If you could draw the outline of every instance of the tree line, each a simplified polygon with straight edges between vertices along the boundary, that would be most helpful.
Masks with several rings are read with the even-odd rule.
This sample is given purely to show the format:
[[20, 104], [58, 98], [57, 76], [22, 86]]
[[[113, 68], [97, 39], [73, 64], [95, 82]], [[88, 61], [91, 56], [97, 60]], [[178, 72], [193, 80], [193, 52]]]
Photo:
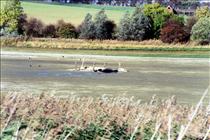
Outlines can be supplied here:
[[92, 39], [104, 40], [111, 39], [124, 40], [122, 41], [128, 40], [141, 41], [149, 39], [160, 39], [166, 43], [183, 43], [187, 42], [191, 40], [195, 40], [203, 44], [210, 43], [210, 11], [208, 7], [203, 7], [197, 8], [195, 16], [191, 17], [186, 20], [183, 16], [178, 15], [169, 9], [157, 3], [144, 5], [144, 7], [137, 7], [133, 13], [126, 13], [117, 26], [114, 21], [110, 20], [103, 9], [97, 13], [94, 18], [90, 13], [86, 15], [82, 23], [77, 27], [74, 26], [70, 23], [60, 20], [56, 24], [52, 24], [46, 25], [41, 21], [35, 18], [30, 18], [28, 19], [22, 8], [19, 0], [12, 0], [7, 2], [0, 15], [1, 16], [0, 25], [0, 36], [14, 36], [21, 35], [27, 38], [36, 37], [63, 38], [74, 38], [87, 39], [94, 40]]

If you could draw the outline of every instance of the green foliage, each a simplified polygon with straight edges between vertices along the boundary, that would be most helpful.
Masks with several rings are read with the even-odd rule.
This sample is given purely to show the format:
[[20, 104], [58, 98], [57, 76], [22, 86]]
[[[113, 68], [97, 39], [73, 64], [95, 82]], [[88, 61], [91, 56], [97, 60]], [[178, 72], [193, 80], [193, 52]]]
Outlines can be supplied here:
[[63, 25], [59, 27], [58, 32], [58, 36], [62, 38], [76, 38], [77, 36], [76, 28], [70, 23], [67, 23], [63, 24]]
[[127, 13], [121, 21], [119, 26], [118, 33], [118, 39], [123, 40], [135, 40], [140, 41], [151, 38], [152, 30], [151, 20], [142, 13], [141, 9], [137, 8], [136, 9], [132, 16], [130, 17], [131, 16]]
[[105, 13], [104, 9], [103, 9], [97, 13], [95, 19], [94, 18], [95, 32], [95, 38], [100, 40], [105, 39], [110, 39], [112, 38], [112, 34], [114, 33], [115, 24], [111, 21], [109, 21], [107, 15]]
[[0, 139], [5, 140], [10, 140], [14, 138], [14, 134], [18, 131], [22, 129], [24, 129], [28, 126], [26, 124], [18, 121], [14, 121], [12, 122], [8, 125], [8, 126], [4, 131], [4, 133], [3, 131], [1, 136], [0, 134]]
[[210, 10], [208, 6], [202, 6], [204, 7], [200, 7], [196, 9], [195, 15], [197, 19], [204, 18], [205, 17], [209, 17], [210, 19]]
[[106, 131], [103, 126], [92, 123], [90, 123], [86, 128], [78, 130], [77, 132], [76, 130], [76, 135], [73, 136], [73, 139], [78, 140], [94, 140], [98, 138], [96, 137], [102, 137], [104, 136]]
[[149, 18], [144, 15], [140, 12], [138, 13], [134, 13], [132, 17], [131, 18], [131, 23], [130, 27], [131, 31], [131, 40], [143, 41], [143, 40], [151, 38], [151, 36], [150, 36], [152, 32], [151, 33], [152, 27], [151, 22]]
[[95, 20], [95, 25], [96, 35], [96, 39], [102, 39], [106, 38], [106, 30], [104, 24], [105, 26], [105, 23], [108, 19], [107, 15], [105, 14], [105, 10], [103, 10], [99, 11], [96, 15]]
[[120, 40], [130, 40], [130, 33], [131, 35], [130, 26], [131, 18], [128, 12], [127, 12], [121, 20], [119, 26], [118, 27], [117, 38]]
[[83, 22], [80, 27], [80, 33], [79, 38], [84, 39], [94, 39], [95, 37], [95, 31], [96, 33], [95, 29], [95, 26], [93, 21], [92, 20], [92, 15], [88, 13], [85, 18]]
[[192, 40], [196, 40], [200, 42], [200, 43], [204, 42], [209, 43], [210, 41], [210, 18], [206, 17], [204, 18], [202, 18], [198, 20], [198, 21], [192, 28], [191, 35], [192, 33]]
[[160, 30], [163, 25], [172, 15], [172, 13], [168, 12], [166, 8], [157, 3], [153, 3], [155, 4], [146, 4], [143, 9], [144, 14], [152, 19], [153, 25], [154, 36], [157, 38], [159, 38]]
[[22, 9], [21, 4], [19, 0], [10, 0], [6, 1], [5, 7], [2, 10], [1, 8], [0, 14], [1, 12], [0, 17], [0, 29], [3, 29], [10, 33], [13, 32], [17, 32], [17, 28], [19, 19], [23, 13], [23, 7]]
[[122, 139], [127, 140], [130, 138], [130, 134], [128, 132], [128, 125], [125, 123], [124, 123], [121, 125], [117, 124], [117, 123], [116, 121], [112, 121], [110, 124], [110, 130], [109, 130], [111, 134], [110, 135], [110, 139], [113, 140], [118, 140]]

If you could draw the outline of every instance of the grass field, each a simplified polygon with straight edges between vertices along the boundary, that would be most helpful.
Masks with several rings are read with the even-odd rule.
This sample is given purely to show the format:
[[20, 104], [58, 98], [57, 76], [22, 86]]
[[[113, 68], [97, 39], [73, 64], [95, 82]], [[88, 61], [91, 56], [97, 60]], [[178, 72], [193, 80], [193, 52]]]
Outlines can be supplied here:
[[158, 40], [149, 40], [140, 42], [134, 41], [127, 41], [107, 40], [101, 41], [97, 40], [91, 41], [75, 39], [55, 39], [39, 38], [35, 38], [27, 41], [12, 39], [2, 39], [1, 46], [3, 50], [7, 51], [12, 50], [29, 51], [34, 50], [32, 51], [51, 52], [58, 52], [70, 54], [79, 54], [98, 55], [102, 55], [123, 56], [127, 56], [150, 57], [172, 57], [193, 58], [209, 58], [210, 54], [210, 45], [203, 46], [197, 45], [192, 42], [188, 44], [165, 44]]
[[[79, 25], [83, 20], [86, 14], [89, 13], [93, 15], [94, 15], [100, 10], [104, 8], [106, 11], [106, 13], [110, 19], [115, 21], [117, 24], [121, 18], [122, 18], [126, 11], [133, 11], [134, 9], [135, 8], [125, 7], [120, 7], [104, 6], [90, 5], [78, 4], [74, 4], [62, 5], [54, 3], [55, 4], [51, 4], [32, 2], [22, 2], [22, 5], [26, 14], [30, 17], [35, 17], [39, 19], [40, 19], [47, 24], [48, 23], [54, 23], [58, 20], [63, 19], [64, 21], [68, 21], [74, 24], [75, 25]], [[5, 3], [6, 2], [1, 0], [1, 9]]]

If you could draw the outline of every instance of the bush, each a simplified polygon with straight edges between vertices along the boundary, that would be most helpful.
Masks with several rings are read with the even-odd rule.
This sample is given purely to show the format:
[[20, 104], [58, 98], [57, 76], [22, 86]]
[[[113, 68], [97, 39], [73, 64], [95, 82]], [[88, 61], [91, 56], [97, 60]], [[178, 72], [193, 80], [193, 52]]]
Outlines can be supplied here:
[[32, 19], [28, 19], [30, 20], [25, 24], [24, 28], [26, 36], [31, 37], [43, 37], [43, 32], [44, 24], [42, 23], [43, 22], [35, 18], [30, 18]]
[[43, 30], [43, 35], [44, 37], [48, 37], [55, 38], [56, 36], [56, 29], [55, 25], [50, 24], [50, 25], [45, 26]]
[[183, 43], [188, 41], [190, 37], [189, 32], [188, 34], [186, 30], [185, 29], [184, 24], [174, 20], [170, 20], [165, 24], [164, 24], [163, 28], [161, 30], [161, 37], [160, 35], [161, 40], [165, 43]]
[[78, 27], [78, 31], [80, 35], [79, 34], [79, 38], [84, 39], [94, 39], [95, 37], [95, 26], [93, 21], [92, 20], [92, 15], [88, 13], [85, 18], [82, 24]]
[[70, 23], [66, 23], [62, 25], [60, 25], [59, 29], [58, 27], [58, 32], [57, 33], [59, 37], [64, 38], [76, 38], [77, 36], [76, 28]]
[[195, 40], [200, 42], [201, 44], [206, 43], [210, 43], [210, 18], [204, 17], [206, 18], [203, 18], [199, 19], [197, 23], [192, 27], [192, 32], [191, 30], [192, 37], [191, 35], [192, 40]]
[[197, 19], [203, 18], [206, 17], [210, 17], [210, 10], [208, 6], [202, 6], [204, 7], [200, 7], [196, 9], [195, 15]]
[[153, 28], [154, 36], [155, 38], [159, 38], [160, 32], [160, 30], [164, 24], [173, 14], [173, 13], [168, 12], [168, 10], [164, 7], [157, 3], [153, 4], [146, 4], [143, 9], [144, 14], [148, 17], [152, 19], [153, 24]]

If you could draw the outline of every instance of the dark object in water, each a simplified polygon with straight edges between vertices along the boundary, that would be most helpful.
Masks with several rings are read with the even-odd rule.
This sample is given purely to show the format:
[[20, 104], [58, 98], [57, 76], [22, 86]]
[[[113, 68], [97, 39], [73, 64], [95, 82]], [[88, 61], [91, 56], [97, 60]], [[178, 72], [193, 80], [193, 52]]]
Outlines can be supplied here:
[[118, 71], [119, 70], [115, 70], [108, 68], [104, 68], [106, 69], [98, 69], [99, 72], [106, 73], [117, 73]]

